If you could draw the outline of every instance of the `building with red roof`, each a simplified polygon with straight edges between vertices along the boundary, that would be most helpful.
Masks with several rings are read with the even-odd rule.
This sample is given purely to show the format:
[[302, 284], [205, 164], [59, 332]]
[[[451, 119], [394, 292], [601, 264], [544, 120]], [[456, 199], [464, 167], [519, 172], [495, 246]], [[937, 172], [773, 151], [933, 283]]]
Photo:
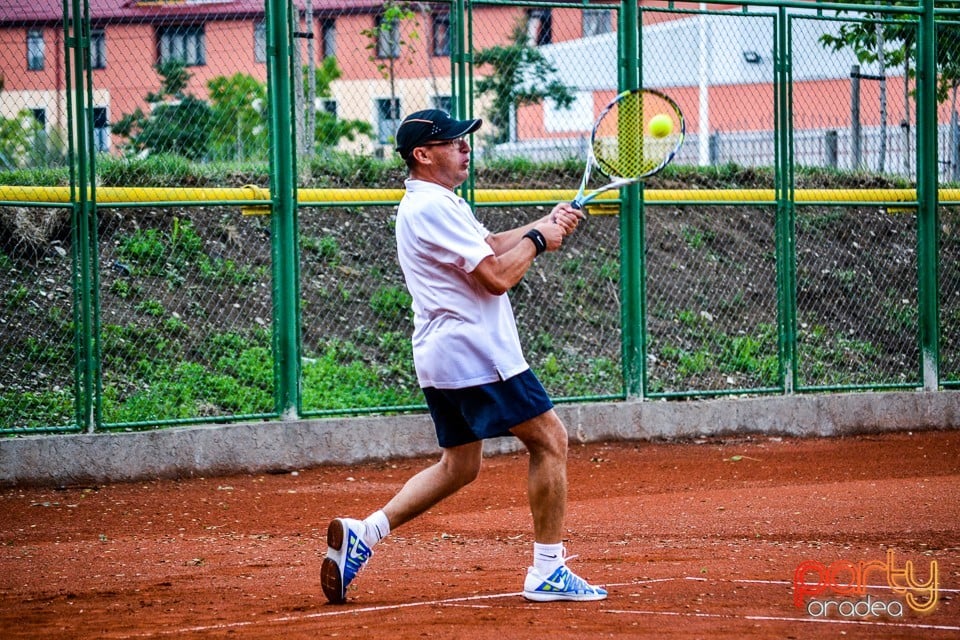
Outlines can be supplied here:
[[[114, 148], [109, 125], [138, 108], [150, 112], [145, 96], [158, 91], [161, 81], [154, 65], [173, 58], [183, 60], [191, 77], [186, 91], [204, 100], [208, 94], [207, 82], [216, 77], [243, 73], [265, 82], [267, 53], [264, 0], [89, 0], [91, 62], [96, 146], [104, 152]], [[390, 42], [373, 43], [369, 34], [379, 22], [383, 3], [371, 0], [311, 0], [312, 30], [306, 22], [307, 0], [294, 0], [300, 20], [298, 30], [300, 45], [301, 62], [306, 65], [309, 45], [317, 62], [334, 55], [343, 75], [331, 85], [332, 95], [318, 101], [318, 106], [343, 117], [371, 122], [376, 130], [375, 139], [359, 143], [371, 148], [388, 144], [397, 114], [434, 106], [450, 107], [451, 80], [449, 4], [414, 3], [417, 18], [401, 23], [402, 49], [391, 74], [383, 73], [390, 59], [382, 50]], [[11, 118], [27, 109], [48, 129], [65, 130], [69, 79], [66, 70], [61, 0], [10, 0], [0, 4], [0, 72], [4, 78], [0, 99], [0, 116]], [[519, 20], [526, 20], [532, 37], [542, 44], [615, 29], [613, 12], [575, 9], [532, 9], [492, 6], [474, 9], [472, 44], [477, 49], [508, 41]]]

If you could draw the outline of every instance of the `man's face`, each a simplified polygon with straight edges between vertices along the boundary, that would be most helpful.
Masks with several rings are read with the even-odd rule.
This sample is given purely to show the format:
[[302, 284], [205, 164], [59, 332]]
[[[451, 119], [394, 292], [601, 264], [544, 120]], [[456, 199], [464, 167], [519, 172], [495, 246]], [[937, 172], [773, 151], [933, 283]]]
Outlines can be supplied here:
[[414, 151], [419, 151], [424, 155], [417, 157], [420, 161], [418, 173], [425, 179], [435, 182], [452, 190], [464, 182], [469, 174], [469, 167], [471, 147], [466, 137], [461, 137], [453, 140], [428, 142]]

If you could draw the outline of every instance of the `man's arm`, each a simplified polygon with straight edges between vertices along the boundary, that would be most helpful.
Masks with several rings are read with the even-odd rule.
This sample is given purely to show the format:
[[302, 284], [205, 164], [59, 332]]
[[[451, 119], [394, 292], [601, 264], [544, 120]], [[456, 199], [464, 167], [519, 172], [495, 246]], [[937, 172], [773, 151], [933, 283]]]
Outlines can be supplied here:
[[536, 243], [525, 236], [533, 229], [540, 233], [544, 244], [543, 250], [552, 251], [559, 249], [565, 236], [573, 232], [583, 215], [581, 211], [574, 209], [567, 203], [560, 203], [550, 213], [538, 220], [516, 228], [487, 236], [486, 240], [493, 250], [495, 254], [486, 258], [475, 268], [471, 275], [492, 295], [501, 295], [517, 284], [532, 264], [539, 251]]
[[[521, 236], [522, 242], [517, 243], [508, 251], [499, 255], [491, 255], [481, 261], [470, 275], [477, 280], [483, 288], [493, 295], [502, 295], [517, 284], [532, 264], [537, 254], [537, 247], [532, 241]], [[552, 231], [548, 229], [542, 232], [545, 240]], [[554, 228], [553, 233], [559, 238], [560, 232]], [[559, 244], [559, 239], [554, 240]]]
[[[569, 203], [560, 203], [554, 207], [552, 211], [540, 219], [519, 227], [490, 235], [485, 239], [497, 255], [501, 255], [509, 251], [523, 240], [526, 233], [532, 229], [537, 228], [543, 232], [543, 226], [550, 224], [558, 225], [562, 232], [561, 238], [570, 235], [576, 228], [579, 222], [585, 216], [581, 210], [573, 209]], [[547, 250], [552, 251], [559, 248], [559, 243], [555, 246], [548, 246]]]

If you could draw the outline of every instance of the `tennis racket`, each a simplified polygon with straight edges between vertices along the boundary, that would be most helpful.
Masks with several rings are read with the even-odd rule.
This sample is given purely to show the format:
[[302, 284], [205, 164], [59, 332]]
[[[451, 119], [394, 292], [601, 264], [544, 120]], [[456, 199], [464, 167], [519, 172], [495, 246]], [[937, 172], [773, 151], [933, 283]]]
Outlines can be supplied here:
[[[584, 173], [578, 192], [571, 205], [579, 210], [599, 194], [637, 182], [658, 172], [671, 162], [684, 141], [685, 127], [682, 112], [674, 101], [663, 93], [648, 89], [637, 89], [620, 93], [601, 112], [594, 125]], [[584, 194], [594, 167], [611, 180], [610, 183]]]

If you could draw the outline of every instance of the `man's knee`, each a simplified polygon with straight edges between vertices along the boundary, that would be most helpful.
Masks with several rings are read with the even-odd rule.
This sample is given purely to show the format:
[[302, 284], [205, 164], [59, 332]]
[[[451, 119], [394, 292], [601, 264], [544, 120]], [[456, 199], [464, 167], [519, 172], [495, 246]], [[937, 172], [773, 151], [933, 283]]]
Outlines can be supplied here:
[[532, 454], [540, 454], [555, 457], [560, 457], [565, 459], [568, 446], [568, 434], [564, 425], [553, 409], [515, 428], [513, 432], [523, 443]]
[[462, 487], [476, 480], [479, 475], [482, 464], [482, 448], [479, 454], [473, 454], [462, 451], [454, 452], [446, 449], [441, 459], [441, 466], [452, 484]]

